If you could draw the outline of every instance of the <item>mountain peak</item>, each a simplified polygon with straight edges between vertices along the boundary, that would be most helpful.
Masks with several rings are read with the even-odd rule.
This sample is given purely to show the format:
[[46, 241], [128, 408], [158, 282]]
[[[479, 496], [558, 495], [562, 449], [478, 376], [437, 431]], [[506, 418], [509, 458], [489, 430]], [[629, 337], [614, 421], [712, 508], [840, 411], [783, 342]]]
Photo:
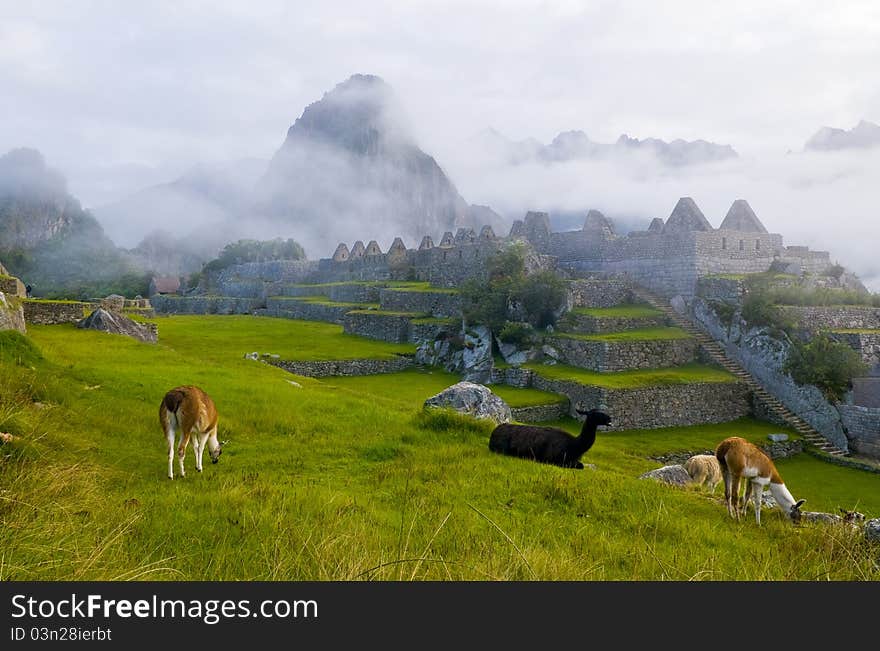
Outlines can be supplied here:
[[805, 150], [824, 151], [860, 148], [868, 148], [880, 145], [880, 125], [871, 122], [863, 119], [856, 126], [849, 130], [825, 126], [819, 129], [804, 145]]
[[320, 100], [309, 105], [289, 129], [287, 136], [289, 141], [304, 138], [335, 145], [360, 153], [374, 153], [386, 143], [404, 142], [409, 144], [413, 140], [403, 111], [392, 88], [381, 78], [375, 75], [355, 74], [325, 93]]

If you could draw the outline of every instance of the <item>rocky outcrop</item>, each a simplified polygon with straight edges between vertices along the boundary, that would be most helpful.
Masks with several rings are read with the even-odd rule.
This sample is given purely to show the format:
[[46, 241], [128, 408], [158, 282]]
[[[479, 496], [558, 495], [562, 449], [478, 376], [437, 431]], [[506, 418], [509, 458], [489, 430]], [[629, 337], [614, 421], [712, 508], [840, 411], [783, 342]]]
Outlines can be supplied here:
[[465, 380], [476, 382], [489, 382], [493, 366], [492, 349], [492, 335], [488, 328], [481, 326], [468, 328], [464, 333], [420, 342], [416, 352], [416, 361], [421, 364], [443, 366], [447, 371], [463, 375]]
[[447, 408], [479, 418], [486, 418], [491, 419], [498, 423], [506, 423], [512, 420], [511, 408], [504, 401], [484, 385], [463, 381], [451, 386], [440, 393], [427, 399], [423, 405], [427, 408]]
[[108, 312], [102, 308], [98, 308], [87, 317], [76, 324], [78, 328], [96, 330], [109, 333], [127, 336], [146, 343], [156, 343], [158, 337], [157, 326], [153, 324], [138, 323], [121, 314]]
[[116, 294], [112, 294], [101, 300], [100, 307], [111, 312], [121, 312], [125, 306], [125, 299], [123, 296]]
[[26, 326], [22, 306], [16, 299], [7, 299], [4, 293], [0, 291], [0, 331], [14, 329], [23, 333], [26, 332]]
[[692, 480], [686, 469], [681, 465], [676, 464], [662, 467], [645, 473], [640, 475], [639, 479], [653, 479], [668, 484], [678, 486], [683, 486], [689, 484]]

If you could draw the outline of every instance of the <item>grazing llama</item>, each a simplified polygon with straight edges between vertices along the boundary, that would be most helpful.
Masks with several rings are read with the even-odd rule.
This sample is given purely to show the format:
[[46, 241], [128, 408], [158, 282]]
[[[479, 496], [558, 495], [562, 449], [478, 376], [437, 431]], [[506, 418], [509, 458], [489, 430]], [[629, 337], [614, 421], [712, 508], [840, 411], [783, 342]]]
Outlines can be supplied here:
[[709, 486], [713, 495], [717, 486], [722, 480], [722, 474], [720, 465], [717, 459], [714, 455], [702, 454], [692, 456], [683, 464], [694, 483], [701, 485], [705, 484]]
[[530, 459], [567, 468], [584, 469], [583, 464], [578, 460], [595, 443], [597, 426], [610, 424], [612, 419], [606, 414], [597, 410], [584, 411], [576, 409], [577, 413], [586, 416], [580, 436], [576, 437], [558, 428], [528, 425], [519, 425], [506, 423], [497, 426], [490, 435], [489, 446], [490, 450], [507, 455]]
[[184, 458], [191, 434], [195, 434], [193, 442], [197, 471], [202, 472], [202, 458], [206, 443], [213, 463], [217, 463], [222, 452], [222, 445], [217, 439], [218, 415], [213, 401], [203, 390], [195, 386], [179, 386], [167, 392], [159, 407], [159, 420], [166, 437], [168, 453], [168, 477], [173, 480], [173, 463], [176, 431], [181, 432], [177, 448], [180, 476], [185, 478]]
[[[755, 445], [740, 437], [730, 437], [720, 442], [716, 449], [716, 457], [720, 465], [725, 484], [725, 499], [729, 514], [737, 520], [744, 514], [750, 497], [753, 493], [757, 524], [760, 525], [761, 495], [765, 486], [769, 486], [770, 491], [779, 506], [789, 519], [796, 523], [800, 521], [800, 507], [805, 503], [803, 499], [796, 501], [783, 482], [771, 459]], [[740, 487], [740, 481], [743, 477], [747, 481], [745, 495], [740, 509], [738, 504]]]

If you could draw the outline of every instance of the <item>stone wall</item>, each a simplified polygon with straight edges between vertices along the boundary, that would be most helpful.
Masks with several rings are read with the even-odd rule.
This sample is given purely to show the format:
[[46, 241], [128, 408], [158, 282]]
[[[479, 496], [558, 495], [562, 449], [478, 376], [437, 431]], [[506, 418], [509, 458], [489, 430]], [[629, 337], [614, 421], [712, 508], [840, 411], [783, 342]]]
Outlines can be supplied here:
[[532, 380], [532, 387], [542, 390], [565, 395], [570, 399], [570, 415], [576, 417], [575, 408], [587, 409], [601, 408], [614, 419], [610, 430], [645, 429], [727, 422], [747, 416], [750, 412], [748, 387], [742, 383], [696, 383], [629, 389], [611, 389], [583, 385], [569, 381], [550, 379], [534, 374]]
[[632, 281], [622, 278], [595, 277], [571, 281], [569, 285], [569, 303], [571, 307], [600, 308], [606, 308], [633, 302]]
[[417, 344], [427, 341], [434, 341], [439, 338], [445, 338], [452, 335], [457, 334], [461, 331], [461, 320], [452, 320], [443, 322], [435, 320], [419, 320], [417, 319], [410, 322], [409, 327], [409, 341], [413, 343]]
[[8, 298], [13, 297], [26, 298], [26, 289], [24, 283], [19, 279], [15, 277], [6, 275], [0, 275], [0, 291]]
[[414, 359], [410, 357], [399, 356], [391, 359], [363, 359], [320, 361], [294, 361], [275, 359], [264, 360], [269, 364], [279, 367], [297, 375], [317, 378], [335, 376], [360, 376], [398, 372], [414, 366]]
[[569, 415], [577, 419], [576, 408], [586, 409], [601, 408], [614, 419], [610, 430], [645, 429], [727, 422], [750, 415], [750, 393], [746, 384], [737, 382], [721, 383], [695, 383], [631, 389], [611, 389], [585, 385], [570, 381], [545, 378], [531, 369], [493, 369], [490, 379], [492, 383], [521, 387], [530, 387], [566, 396], [569, 400]]
[[567, 401], [563, 401], [555, 404], [530, 406], [524, 407], [511, 407], [512, 416], [515, 421], [527, 423], [550, 421], [558, 420], [568, 415], [569, 409]]
[[25, 321], [30, 324], [41, 325], [52, 325], [68, 323], [74, 323], [84, 318], [86, 309], [90, 307], [90, 303], [34, 300], [22, 300]]
[[570, 365], [590, 370], [610, 372], [632, 369], [665, 368], [683, 365], [694, 361], [697, 347], [696, 341], [692, 338], [631, 341], [593, 341], [561, 335], [548, 338], [548, 343], [560, 353], [563, 361]]
[[880, 408], [870, 408], [852, 405], [837, 405], [852, 449], [855, 453], [880, 459]]
[[598, 317], [570, 312], [564, 318], [565, 329], [570, 332], [586, 334], [602, 334], [642, 328], [662, 327], [667, 325], [667, 318], [662, 315], [647, 317]]
[[355, 305], [335, 305], [303, 301], [293, 298], [269, 297], [267, 301], [266, 315], [274, 317], [327, 322], [343, 325], [345, 314], [361, 306]]
[[455, 317], [461, 314], [461, 299], [458, 293], [448, 292], [415, 291], [403, 289], [387, 288], [379, 291], [380, 306], [382, 310], [391, 311], [419, 313], [436, 317]]
[[340, 284], [327, 286], [327, 295], [331, 300], [340, 302], [363, 303], [378, 303], [380, 299], [380, 292], [381, 286], [374, 284]]
[[745, 284], [743, 280], [732, 278], [724, 278], [716, 276], [705, 276], [698, 279], [696, 291], [697, 295], [708, 301], [713, 301], [736, 305], [740, 304], [745, 293]]
[[853, 403], [865, 407], [880, 408], [880, 377], [875, 377], [853, 378]]
[[813, 331], [825, 329], [880, 329], [880, 307], [856, 306], [780, 306], [780, 310], [804, 327]]
[[158, 314], [250, 314], [260, 308], [264, 307], [265, 303], [262, 299], [243, 297], [215, 296], [203, 295], [179, 297], [179, 296], [155, 295], [151, 298], [151, 302]]
[[410, 338], [410, 322], [416, 315], [394, 314], [372, 311], [360, 310], [348, 312], [343, 318], [343, 328], [345, 333], [357, 335], [394, 343], [401, 343], [408, 342]]

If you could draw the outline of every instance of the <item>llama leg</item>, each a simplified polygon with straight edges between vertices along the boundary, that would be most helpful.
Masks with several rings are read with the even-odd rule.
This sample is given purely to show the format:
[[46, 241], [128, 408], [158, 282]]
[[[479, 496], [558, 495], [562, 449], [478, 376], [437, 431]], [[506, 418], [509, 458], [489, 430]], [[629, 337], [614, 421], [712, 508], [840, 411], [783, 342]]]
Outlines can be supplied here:
[[173, 425], [168, 425], [165, 432], [167, 445], [168, 459], [168, 478], [173, 480], [173, 466], [175, 443], [175, 431]]
[[729, 472], [725, 471], [723, 475], [724, 488], [725, 494], [724, 493], [725, 502], [729, 515], [733, 515], [731, 511], [730, 494], [731, 496], [731, 476]]
[[754, 504], [756, 516], [756, 522], [760, 527], [761, 521], [760, 516], [763, 487], [759, 484], [755, 483], [754, 490]]
[[753, 486], [753, 482], [748, 480], [745, 483], [745, 492], [741, 504], [741, 512], [744, 517], [747, 513], [748, 504], [752, 494]]
[[189, 431], [184, 433], [182, 433], [180, 443], [178, 447], [178, 455], [180, 475], [184, 478], [186, 474], [184, 464], [185, 453], [189, 443], [190, 435]]
[[740, 506], [739, 506], [741, 486], [741, 478], [737, 475], [732, 482], [732, 506], [735, 519], [738, 521], [740, 520]]
[[197, 455], [196, 466], [198, 472], [202, 472], [203, 468], [203, 455], [209, 434], [205, 433], [203, 434], [199, 434], [194, 440], [194, 445], [197, 445]]

